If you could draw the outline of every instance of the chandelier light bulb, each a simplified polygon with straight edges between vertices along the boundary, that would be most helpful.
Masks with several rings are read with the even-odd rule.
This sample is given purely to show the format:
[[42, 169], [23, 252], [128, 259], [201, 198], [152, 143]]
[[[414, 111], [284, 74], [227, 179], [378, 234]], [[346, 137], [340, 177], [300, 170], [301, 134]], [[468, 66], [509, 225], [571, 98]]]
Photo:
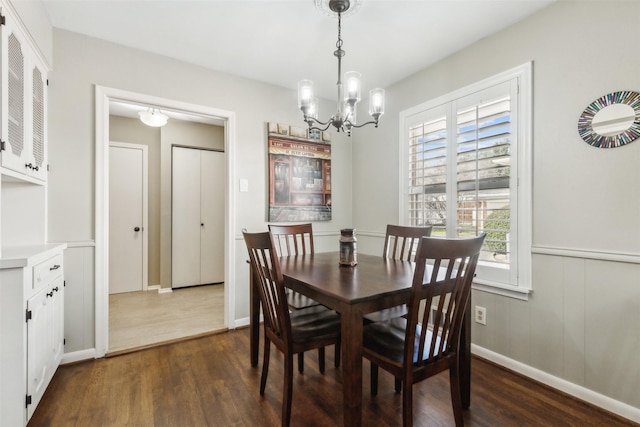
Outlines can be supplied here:
[[355, 104], [361, 100], [361, 89], [360, 91], [361, 84], [360, 80], [361, 74], [356, 71], [350, 71], [345, 74], [345, 78], [346, 88], [344, 98], [346, 102]]
[[384, 89], [377, 88], [370, 90], [370, 96], [369, 103], [370, 101], [369, 110], [369, 114], [375, 118], [380, 116], [384, 114]]
[[298, 82], [298, 107], [304, 110], [304, 108], [308, 108], [310, 103], [313, 101], [314, 94], [313, 93], [313, 82], [305, 79]]

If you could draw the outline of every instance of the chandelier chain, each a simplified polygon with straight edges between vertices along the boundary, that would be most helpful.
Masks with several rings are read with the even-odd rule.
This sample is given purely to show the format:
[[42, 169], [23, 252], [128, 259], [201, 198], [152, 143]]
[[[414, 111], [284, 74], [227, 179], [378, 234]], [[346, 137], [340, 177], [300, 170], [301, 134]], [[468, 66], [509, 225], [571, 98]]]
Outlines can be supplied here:
[[341, 63], [341, 59], [344, 55], [346, 51], [342, 50], [343, 41], [341, 37], [341, 14], [342, 13], [338, 12], [338, 38], [336, 44], [337, 49], [334, 53], [338, 60], [338, 73], [337, 77], [338, 77], [337, 83], [338, 97], [338, 103], [340, 103], [340, 99], [342, 96], [342, 87], [341, 76], [342, 72]]
[[341, 13], [338, 13], [338, 39], [336, 43], [336, 48], [337, 46], [338, 50], [341, 50], [343, 43], [343, 41], [341, 37]]

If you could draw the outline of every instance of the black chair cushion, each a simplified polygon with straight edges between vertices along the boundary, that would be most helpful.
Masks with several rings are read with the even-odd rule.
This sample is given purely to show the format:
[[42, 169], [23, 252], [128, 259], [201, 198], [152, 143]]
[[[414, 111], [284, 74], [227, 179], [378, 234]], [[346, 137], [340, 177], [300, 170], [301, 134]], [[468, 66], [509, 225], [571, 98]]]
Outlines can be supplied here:
[[[363, 339], [363, 346], [396, 362], [402, 363], [404, 358], [404, 350], [407, 319], [403, 317], [398, 317], [385, 321], [372, 323], [364, 326]], [[413, 360], [415, 364], [418, 360], [418, 342], [421, 325], [417, 325], [416, 330], [416, 342]], [[427, 344], [423, 354], [422, 360], [427, 359], [429, 349]], [[431, 341], [432, 331], [427, 331], [427, 343]], [[440, 338], [437, 338], [435, 354], [439, 345]]]
[[293, 342], [302, 343], [311, 340], [315, 340], [328, 337], [338, 337], [340, 333], [340, 316], [332, 310], [320, 305], [299, 310], [296, 310], [290, 313]]
[[365, 324], [375, 322], [381, 322], [388, 321], [394, 318], [399, 317], [403, 317], [407, 315], [408, 311], [407, 305], [403, 304], [404, 305], [397, 306], [390, 308], [367, 314], [363, 316]]
[[293, 308], [297, 310], [320, 305], [318, 302], [300, 293], [289, 290], [287, 290], [287, 294], [288, 305]]

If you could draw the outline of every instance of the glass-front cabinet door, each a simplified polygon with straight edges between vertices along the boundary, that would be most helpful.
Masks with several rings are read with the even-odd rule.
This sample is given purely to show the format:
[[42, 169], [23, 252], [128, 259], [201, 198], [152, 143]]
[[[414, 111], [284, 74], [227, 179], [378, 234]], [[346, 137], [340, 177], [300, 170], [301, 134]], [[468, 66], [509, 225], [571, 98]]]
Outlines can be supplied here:
[[37, 182], [46, 180], [46, 106], [47, 70], [40, 62], [37, 55], [15, 23], [15, 18], [1, 11], [5, 24], [0, 26], [0, 54], [1, 86], [0, 121], [1, 159], [2, 173]]

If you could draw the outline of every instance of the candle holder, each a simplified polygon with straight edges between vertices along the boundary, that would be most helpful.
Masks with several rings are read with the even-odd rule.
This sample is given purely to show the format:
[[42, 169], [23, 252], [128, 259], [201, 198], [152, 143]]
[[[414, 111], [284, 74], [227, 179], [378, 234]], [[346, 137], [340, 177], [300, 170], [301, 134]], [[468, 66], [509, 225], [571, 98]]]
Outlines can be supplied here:
[[355, 229], [348, 228], [346, 229], [341, 229], [340, 244], [340, 257], [339, 264], [342, 266], [355, 266], [357, 263], [357, 239], [355, 235]]

